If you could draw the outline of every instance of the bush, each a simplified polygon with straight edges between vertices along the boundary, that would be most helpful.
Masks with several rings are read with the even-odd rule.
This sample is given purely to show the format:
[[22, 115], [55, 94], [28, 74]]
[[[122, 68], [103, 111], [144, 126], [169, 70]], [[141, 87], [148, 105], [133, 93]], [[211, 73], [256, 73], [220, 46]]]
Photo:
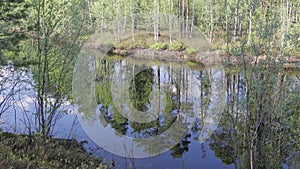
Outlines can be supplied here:
[[174, 51], [183, 51], [185, 49], [185, 45], [183, 43], [179, 42], [175, 42], [173, 43], [169, 46], [169, 50]]
[[162, 42], [158, 42], [153, 44], [149, 47], [156, 50], [163, 50], [167, 49], [168, 45], [166, 43]]
[[187, 55], [188, 54], [193, 54], [197, 52], [196, 49], [190, 47], [186, 48]]

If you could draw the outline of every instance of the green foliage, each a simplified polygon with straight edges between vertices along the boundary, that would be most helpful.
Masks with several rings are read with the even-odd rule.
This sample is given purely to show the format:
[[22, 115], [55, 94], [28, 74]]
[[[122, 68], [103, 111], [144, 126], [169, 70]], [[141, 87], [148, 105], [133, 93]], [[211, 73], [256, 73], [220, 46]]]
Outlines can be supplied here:
[[166, 43], [162, 42], [157, 42], [153, 44], [149, 47], [155, 50], [159, 50], [158, 51], [162, 50], [166, 50], [168, 46]]
[[191, 47], [190, 47], [186, 48], [187, 55], [188, 54], [193, 54], [197, 52], [197, 50]]
[[[281, 164], [289, 157], [291, 152], [299, 152], [298, 141], [295, 141], [295, 136], [299, 129], [299, 95], [299, 77], [287, 75], [284, 71], [283, 63], [277, 62], [269, 56], [264, 63], [259, 63], [254, 66], [250, 66], [246, 65], [238, 71], [230, 69], [226, 76], [228, 81], [227, 90], [234, 87], [236, 91], [228, 95], [229, 100], [229, 104], [224, 114], [224, 119], [219, 123], [223, 126], [221, 131], [212, 137], [212, 142], [210, 146], [223, 161], [230, 164], [235, 162], [236, 158], [241, 161], [244, 161], [239, 168], [248, 168], [252, 165], [258, 168], [281, 168]], [[249, 151], [249, 146], [253, 147], [252, 153], [258, 154], [252, 160], [248, 160], [251, 155]], [[246, 120], [238, 118], [232, 118], [235, 116], [243, 116]], [[259, 46], [255, 46], [255, 51], [260, 51]], [[245, 147], [245, 143], [250, 145]]]
[[25, 32], [27, 28], [27, 26], [25, 23], [25, 18], [27, 17], [28, 13], [27, 9], [29, 5], [28, 1], [22, 0], [18, 1], [2, 0], [0, 3], [0, 11], [1, 15], [0, 20], [0, 64], [6, 62], [9, 60], [15, 61], [13, 60], [18, 58], [16, 58], [18, 54], [20, 48], [19, 44], [22, 40], [26, 39]]
[[299, 51], [300, 47], [300, 24], [297, 24], [293, 25], [292, 29], [290, 33], [289, 35], [288, 33], [288, 37], [289, 41], [288, 41], [290, 45], [289, 48], [289, 53], [291, 56], [295, 56], [299, 58], [300, 58], [300, 49]]
[[67, 140], [49, 139], [45, 140], [37, 136], [31, 137], [20, 135], [16, 135], [5, 133], [0, 133], [0, 147], [1, 151], [0, 156], [0, 167], [3, 168], [99, 168], [104, 169], [108, 167], [99, 159], [94, 158], [88, 155], [80, 144], [79, 144], [74, 140]]
[[133, 105], [137, 110], [142, 111], [147, 111], [147, 105], [149, 102], [149, 96], [152, 90], [152, 84], [154, 83], [153, 70], [151, 69], [147, 69], [140, 72], [136, 75], [135, 76], [129, 88], [130, 99]]
[[[44, 1], [32, 1], [29, 9], [30, 13], [28, 20], [33, 21], [34, 33], [32, 37], [29, 49], [33, 52], [32, 53], [24, 52], [24, 56], [29, 58], [33, 55], [37, 63], [32, 67], [37, 93], [37, 97], [39, 106], [38, 113], [34, 112], [39, 120], [37, 120], [38, 132], [42, 133], [45, 138], [51, 133], [55, 121], [54, 117], [64, 114], [64, 110], [57, 111], [66, 100], [71, 100], [72, 79], [75, 60], [80, 50], [80, 47], [84, 41], [85, 36], [88, 32], [85, 20], [86, 15], [82, 11], [87, 3], [80, 0], [70, 1], [62, 1], [56, 0], [54, 1], [46, 0]], [[53, 99], [53, 102], [49, 102], [49, 98]]]
[[174, 51], [182, 51], [186, 49], [185, 45], [183, 44], [185, 43], [179, 42], [173, 42], [173, 43], [169, 45], [169, 50]]
[[[66, 98], [71, 100], [70, 94], [74, 62], [82, 44], [89, 36], [88, 8], [87, 1], [77, 0], [70, 1], [52, 0], [39, 1], [35, 0], [0, 0], [0, 63], [4, 63], [11, 59], [15, 64], [25, 65], [33, 62], [41, 67], [32, 66], [36, 87], [41, 93], [38, 98], [43, 101], [42, 107], [51, 107], [43, 112], [31, 112], [36, 114], [43, 113], [44, 117], [51, 117]], [[240, 168], [249, 168], [249, 150], [255, 150], [254, 168], [277, 168], [286, 158], [290, 151], [299, 152], [299, 109], [299, 90], [287, 85], [289, 77], [282, 75], [284, 65], [269, 57], [264, 64], [260, 64], [250, 67], [243, 65], [245, 69], [240, 75], [234, 75], [229, 73], [229, 77], [240, 77], [240, 83], [236, 84], [229, 79], [227, 83], [233, 83], [228, 90], [232, 92], [237, 87], [243, 86], [239, 91], [244, 92], [245, 96], [240, 96], [238, 92], [228, 98], [236, 98], [230, 104], [238, 103], [238, 106], [233, 105], [233, 110], [229, 113], [236, 115], [236, 119], [229, 115], [235, 128], [226, 130], [217, 137], [213, 137], [214, 141], [211, 146], [219, 157], [227, 163], [232, 163], [235, 158], [246, 163]], [[195, 8], [194, 23], [208, 38], [211, 34], [211, 42], [218, 42], [219, 48], [235, 56], [259, 56], [263, 55], [275, 57], [281, 55], [300, 56], [299, 48], [300, 38], [299, 13], [295, 12], [300, 6], [300, 0], [285, 2], [292, 2], [289, 6], [282, 1], [274, 3], [255, 0], [245, 1], [227, 0], [215, 0], [213, 1], [197, 1]], [[152, 0], [135, 1], [131, 0], [93, 0], [91, 13], [95, 26], [99, 32], [106, 29], [113, 29], [114, 34], [124, 27], [128, 27], [128, 17], [132, 11], [135, 15], [154, 12], [154, 4]], [[48, 150], [57, 149], [61, 152], [66, 152], [71, 157], [71, 153], [59, 145], [69, 146], [61, 143], [50, 146], [42, 142], [33, 145], [39, 149], [32, 149], [30, 141], [18, 140], [2, 141], [8, 139], [1, 134], [1, 149], [0, 160], [0, 166], [5, 166], [9, 164], [16, 164], [16, 168], [44, 166], [41, 164], [53, 159], [60, 161], [65, 156], [37, 153], [41, 150], [47, 153], [40, 145], [45, 146]], [[150, 48], [157, 50], [164, 50], [181, 51], [185, 49], [188, 54], [192, 54], [198, 51], [192, 48], [187, 48], [180, 42], [175, 42], [168, 46], [168, 37], [160, 36], [158, 42], [154, 42], [152, 33], [144, 36], [136, 36], [134, 41], [129, 38], [125, 41], [118, 44], [117, 48], [121, 49]], [[153, 80], [150, 71], [133, 80], [140, 86], [132, 86], [131, 98], [138, 109], [145, 110]], [[192, 18], [192, 0], [183, 5], [178, 1], [172, 0], [173, 6], [169, 5], [170, 0], [160, 0], [160, 12], [178, 16], [182, 18], [189, 15], [184, 11], [190, 10], [189, 20]], [[108, 109], [112, 101], [109, 83], [96, 84], [96, 97], [98, 102], [104, 102], [104, 108]], [[119, 114], [114, 114], [110, 122], [114, 128], [126, 133], [127, 120]], [[174, 148], [175, 152], [173, 155], [180, 158], [186, 150], [187, 144], [181, 143]], [[158, 125], [150, 123], [144, 126], [133, 124], [137, 131]], [[168, 112], [174, 110], [174, 101], [170, 99], [166, 110]], [[139, 22], [147, 22], [146, 17], [152, 22], [153, 16], [135, 18]], [[41, 127], [51, 126], [52, 119], [42, 119], [46, 122]], [[205, 89], [209, 87], [209, 82], [205, 79], [201, 81]], [[48, 97], [55, 99], [55, 105], [46, 101]], [[48, 165], [55, 167], [65, 167], [55, 162]], [[110, 24], [114, 21], [120, 22], [119, 27], [115, 27]], [[184, 7], [183, 14], [178, 13], [178, 7]], [[171, 124], [173, 119], [166, 113], [167, 118]], [[195, 66], [194, 62], [187, 62], [188, 66]], [[270, 166], [266, 167], [264, 161], [270, 161]], [[169, 98], [175, 98], [174, 94], [169, 94]], [[66, 158], [66, 164], [73, 160]], [[210, 99], [206, 99], [202, 103], [208, 103]], [[236, 41], [234, 36], [243, 39]], [[227, 140], [224, 135], [232, 138]], [[244, 145], [251, 145], [250, 149]], [[250, 18], [250, 9], [253, 13]], [[82, 87], [83, 92], [88, 90]], [[91, 105], [90, 110], [95, 111]], [[91, 102], [87, 98], [85, 102]], [[250, 20], [252, 27], [250, 31]], [[229, 155], [234, 153], [234, 157]], [[85, 166], [89, 164], [81, 164]]]

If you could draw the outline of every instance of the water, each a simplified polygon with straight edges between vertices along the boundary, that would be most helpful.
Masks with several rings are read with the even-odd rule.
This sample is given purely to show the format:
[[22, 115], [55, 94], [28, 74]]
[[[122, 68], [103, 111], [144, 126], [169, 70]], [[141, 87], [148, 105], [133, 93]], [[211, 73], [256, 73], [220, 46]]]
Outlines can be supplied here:
[[[80, 70], [80, 77], [76, 80], [76, 69], [73, 83], [73, 87], [76, 104], [72, 104], [66, 100], [59, 111], [66, 112], [59, 120], [53, 129], [52, 136], [56, 138], [74, 138], [83, 143], [85, 149], [94, 156], [103, 158], [108, 162], [114, 161], [116, 168], [196, 168], [246, 168], [252, 164], [248, 154], [254, 154], [256, 165], [264, 163], [270, 166], [276, 165], [278, 161], [286, 168], [292, 165], [294, 154], [298, 152], [297, 132], [299, 132], [299, 126], [296, 122], [299, 118], [299, 77], [280, 73], [276, 74], [265, 72], [258, 73], [253, 70], [247, 74], [240, 72], [224, 72], [218, 67], [205, 68], [193, 67], [172, 63], [151, 63], [128, 60], [95, 60], [91, 59], [88, 65], [82, 62]], [[2, 104], [0, 108], [7, 110], [1, 113], [2, 124], [0, 126], [4, 131], [19, 133], [27, 133], [37, 131], [34, 113], [36, 109], [36, 93], [32, 72], [27, 69], [18, 69], [11, 67], [2, 67], [0, 104], [6, 99], [12, 85], [17, 92], [6, 104]], [[247, 91], [252, 98], [247, 100]], [[272, 151], [281, 150], [278, 154]], [[257, 148], [253, 151], [249, 146]], [[279, 139], [283, 144], [277, 144]], [[261, 162], [262, 156], [266, 161]], [[252, 85], [247, 87], [250, 81]], [[167, 131], [171, 131], [168, 136]], [[265, 163], [270, 160], [270, 164]], [[259, 125], [263, 127], [256, 128]]]

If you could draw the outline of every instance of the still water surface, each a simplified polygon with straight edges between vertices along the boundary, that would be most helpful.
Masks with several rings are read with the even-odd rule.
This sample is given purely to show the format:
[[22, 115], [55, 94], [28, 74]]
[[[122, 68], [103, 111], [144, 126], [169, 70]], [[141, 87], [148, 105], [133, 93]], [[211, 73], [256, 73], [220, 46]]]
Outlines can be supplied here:
[[[274, 166], [276, 162], [285, 168], [292, 163], [295, 156], [299, 150], [299, 138], [297, 134], [300, 125], [296, 123], [299, 118], [299, 77], [281, 73], [275, 74], [250, 72], [251, 76], [241, 72], [230, 72], [225, 73], [216, 68], [204, 68], [200, 65], [185, 66], [168, 63], [147, 63], [135, 61], [116, 59], [118, 60], [95, 60], [94, 69], [81, 72], [86, 74], [80, 77], [93, 80], [83, 82], [76, 86], [82, 89], [75, 93], [80, 104], [72, 104], [67, 101], [60, 109], [67, 113], [62, 116], [55, 126], [52, 135], [57, 138], [74, 138], [83, 143], [85, 149], [94, 156], [101, 157], [108, 162], [114, 161], [116, 168], [193, 168], [246, 168], [251, 164], [249, 154], [254, 152], [256, 158], [275, 159], [268, 166]], [[3, 85], [0, 100], [4, 98], [5, 92], [14, 82], [22, 79], [22, 83], [17, 83], [18, 93], [13, 101], [15, 106], [8, 106], [6, 112], [0, 116], [3, 122], [0, 126], [4, 131], [22, 133], [36, 131], [33, 125], [35, 118], [33, 112], [36, 111], [35, 89], [32, 74], [28, 69], [16, 69], [12, 67], [2, 67], [1, 72], [11, 79]], [[162, 135], [175, 126], [186, 126], [174, 131], [180, 133], [178, 137], [174, 137], [174, 132], [163, 144], [161, 140], [151, 143], [142, 140]], [[255, 131], [255, 126], [259, 121], [262, 127], [258, 129], [257, 135], [247, 134]], [[254, 96], [250, 99], [249, 89], [258, 90], [263, 90], [253, 94]], [[249, 77], [259, 81], [249, 87]], [[283, 143], [278, 145], [270, 140], [279, 140]], [[280, 156], [271, 152], [280, 149]], [[129, 142], [124, 141], [124, 136], [128, 137]], [[272, 113], [265, 109], [272, 107]], [[147, 113], [153, 116], [143, 118]], [[284, 98], [276, 97], [284, 93]], [[251, 150], [251, 146], [255, 146], [256, 150]], [[255, 97], [265, 91], [264, 95]], [[131, 158], [148, 156], [148, 158]], [[259, 114], [266, 114], [261, 118]], [[131, 147], [126, 143], [133, 143]], [[287, 163], [284, 159], [291, 159]], [[225, 87], [218, 88], [219, 84]], [[256, 140], [255, 144], [250, 140]], [[255, 109], [260, 106], [260, 110]], [[138, 120], [143, 120], [140, 124]]]

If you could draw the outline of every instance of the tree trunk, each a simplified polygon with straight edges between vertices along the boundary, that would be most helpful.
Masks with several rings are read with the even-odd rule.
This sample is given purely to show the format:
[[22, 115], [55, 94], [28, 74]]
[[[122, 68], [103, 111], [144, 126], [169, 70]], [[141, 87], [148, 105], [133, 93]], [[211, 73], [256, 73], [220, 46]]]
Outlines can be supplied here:
[[[38, 1], [37, 16], [37, 33], [38, 57], [38, 72], [41, 72], [42, 68], [42, 58], [41, 41], [41, 4], [40, 0]], [[38, 100], [38, 110], [37, 110], [39, 131], [41, 130], [42, 118], [43, 106], [42, 108], [43, 103], [43, 99], [41, 95], [41, 89], [42, 91], [41, 84], [41, 77], [39, 73], [38, 78], [37, 96]]]
[[135, 23], [134, 10], [135, 6], [132, 1], [133, 0], [130, 0], [130, 7], [131, 21], [131, 32], [133, 42], [135, 39], [134, 28], [135, 30]]
[[239, 14], [239, 0], [236, 0], [236, 4], [235, 15], [234, 21], [235, 19], [234, 28], [234, 35], [235, 37], [238, 36], [238, 32], [237, 34], [238, 30], [239, 22], [238, 24], [239, 20], [238, 18]]
[[213, 0], [210, 0], [210, 43], [214, 42], [213, 41], [213, 37], [214, 27], [214, 19], [213, 6], [213, 2], [214, 4]]
[[[291, 23], [291, 17], [292, 11], [293, 1], [291, 1], [287, 0], [286, 8], [286, 12], [287, 20], [286, 20], [287, 22], [286, 27], [287, 25], [286, 30], [287, 35], [290, 31]], [[287, 43], [287, 47], [291, 46], [290, 45], [289, 40]]]
[[249, 20], [248, 35], [248, 43], [247, 41], [248, 45], [251, 41], [252, 29], [252, 24], [253, 10], [253, 4], [252, 0], [248, 0], [249, 10]]
[[192, 16], [191, 21], [189, 34], [189, 38], [192, 38], [193, 26], [194, 26], [195, 18], [195, 0], [193, 0], [192, 9]]
[[185, 27], [186, 29], [186, 38], [188, 38], [189, 32], [189, 7], [190, 3], [189, 5], [189, 0], [187, 0], [186, 11], [186, 15], [185, 13], [186, 17]]
[[101, 18], [100, 29], [100, 33], [103, 34], [104, 20], [104, 3], [102, 0], [101, 5]]
[[185, 29], [186, 25], [185, 27], [186, 21], [185, 23], [186, 17], [185, 18], [186, 11], [186, 6], [185, 2], [186, 4], [185, 0], [182, 0], [182, 36], [184, 36]]
[[87, 0], [88, 2], [88, 7], [89, 15], [90, 25], [93, 26], [92, 13], [91, 0]]
[[169, 9], [168, 16], [169, 20], [168, 18], [169, 22], [169, 43], [172, 44], [172, 33], [173, 29], [172, 26], [173, 22], [173, 18], [171, 12], [172, 14], [173, 5], [173, 1], [171, 0], [168, 1]]
[[[229, 44], [230, 38], [229, 40], [230, 35], [229, 37], [228, 21], [228, 16], [227, 12], [228, 6], [228, 0], [226, 0], [225, 3], [225, 18], [226, 32], [226, 54], [230, 53], [229, 52]], [[230, 57], [228, 54], [228, 61], [230, 61]]]
[[[280, 11], [281, 23], [281, 47], [280, 51], [284, 50], [283, 49], [285, 45], [284, 40], [285, 42], [285, 32], [286, 34], [285, 30], [286, 32], [285, 28], [286, 24], [285, 26], [286, 23], [285, 16], [286, 15], [284, 9], [285, 11], [284, 4], [284, 0], [281, 0], [281, 8], [280, 6], [281, 10], [280, 9], [281, 13]], [[281, 56], [282, 54], [282, 53], [281, 51]]]
[[154, 3], [154, 8], [155, 12], [154, 16], [155, 14], [154, 23], [154, 41], [158, 41], [159, 31], [159, 14], [160, 8], [159, 10], [160, 6], [160, 0], [155, 0]]
[[116, 7], [116, 11], [117, 9], [116, 13], [118, 14], [116, 14], [117, 26], [117, 40], [120, 41], [121, 26], [120, 15], [120, 0], [117, 0]]

